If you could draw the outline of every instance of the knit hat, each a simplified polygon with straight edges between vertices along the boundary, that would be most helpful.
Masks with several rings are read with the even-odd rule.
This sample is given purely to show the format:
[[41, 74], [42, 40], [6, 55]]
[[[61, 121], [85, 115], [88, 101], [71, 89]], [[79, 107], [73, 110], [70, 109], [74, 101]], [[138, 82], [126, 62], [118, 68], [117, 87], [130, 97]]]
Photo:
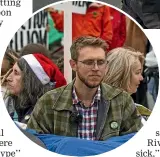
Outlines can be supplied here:
[[53, 61], [43, 55], [44, 54], [37, 53], [33, 54], [30, 54], [22, 56], [28, 64], [33, 71], [34, 73], [41, 82], [44, 85], [49, 83], [50, 82], [56, 83], [55, 84], [55, 88], [60, 87], [64, 85], [66, 85], [66, 81], [63, 75], [58, 68], [53, 62]]

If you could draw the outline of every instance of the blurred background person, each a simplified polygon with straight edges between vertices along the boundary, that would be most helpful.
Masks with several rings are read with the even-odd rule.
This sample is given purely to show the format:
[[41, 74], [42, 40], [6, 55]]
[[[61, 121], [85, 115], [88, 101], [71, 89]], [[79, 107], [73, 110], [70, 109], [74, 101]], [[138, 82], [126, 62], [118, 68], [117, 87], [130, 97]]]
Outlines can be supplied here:
[[112, 24], [112, 29], [113, 35], [112, 40], [110, 45], [109, 50], [119, 47], [122, 47], [123, 46], [126, 39], [126, 16], [117, 10], [113, 8], [110, 7], [110, 16]]
[[[132, 20], [128, 17], [126, 17], [126, 31], [127, 31], [125, 44], [124, 45], [128, 47], [131, 47], [137, 51], [141, 52], [143, 54], [144, 58], [148, 52], [148, 40], [146, 36], [140, 27]], [[147, 95], [145, 94], [143, 94], [147, 92], [147, 83], [145, 78], [140, 84], [138, 88], [136, 93], [132, 94], [132, 96], [135, 102], [141, 104], [145, 104], [146, 107], [148, 107]], [[145, 77], [144, 74], [144, 70], [143, 70], [142, 74], [144, 78]], [[143, 64], [143, 69], [145, 69], [145, 67]]]
[[139, 26], [132, 20], [128, 17], [126, 17], [126, 40], [124, 44], [125, 46], [134, 48], [137, 51], [141, 52], [144, 56], [145, 57], [148, 50], [147, 48], [148, 40], [145, 34]]
[[62, 43], [64, 35], [64, 33], [63, 32], [59, 32], [55, 27], [55, 23], [52, 18], [50, 14], [48, 14], [48, 30], [47, 28], [48, 34], [48, 42], [49, 46], [50, 56], [52, 59], [58, 66], [61, 72], [64, 73], [63, 68], [63, 63], [62, 61], [64, 48], [63, 50], [63, 41]]
[[24, 55], [37, 53], [42, 54], [47, 57], [50, 58], [51, 58], [50, 54], [46, 47], [41, 44], [37, 43], [30, 43], [26, 45], [20, 50], [19, 55], [20, 56], [24, 56]]
[[[74, 40], [79, 37], [81, 36], [88, 35], [96, 37], [99, 37], [106, 41], [108, 48], [111, 43], [112, 39], [112, 24], [110, 18], [110, 12], [109, 7], [98, 3], [93, 2], [86, 2], [87, 8], [86, 13], [84, 14], [72, 13], [72, 40]], [[58, 11], [53, 8], [48, 8], [48, 10], [55, 23], [55, 27], [60, 31], [63, 32], [64, 26], [64, 16], [62, 11]]]
[[151, 45], [150, 46], [149, 52], [146, 54], [145, 63], [145, 68], [144, 73], [145, 79], [147, 83], [147, 99], [149, 103], [148, 104], [149, 108], [152, 110], [156, 101], [158, 93], [159, 85], [159, 72], [158, 63], [156, 57], [156, 56], [153, 49]]
[[[99, 3], [91, 2], [86, 2], [86, 8], [87, 6], [86, 13], [84, 14], [76, 13], [72, 13], [72, 40], [74, 40], [79, 37], [81, 36], [90, 35], [88, 36], [98, 37], [102, 38], [107, 44], [107, 49], [108, 51], [111, 44], [113, 35], [112, 24], [110, 17], [110, 7], [103, 5]], [[52, 7], [51, 7], [47, 9], [55, 24], [55, 27], [58, 31], [63, 32], [64, 32], [64, 13], [65, 12], [56, 10]], [[63, 59], [64, 61], [63, 54], [59, 57], [58, 64], [59, 67], [61, 68], [59, 69], [63, 69]], [[73, 71], [71, 72], [73, 73], [72, 78], [76, 77], [75, 76], [75, 72]]]
[[143, 55], [139, 52], [134, 51], [130, 49], [124, 48], [117, 48], [112, 50], [111, 50], [109, 54], [107, 56], [108, 67], [107, 74], [104, 80], [106, 83], [123, 89], [131, 94], [135, 93], [138, 87], [138, 86], [143, 79], [142, 74], [144, 59]]
[[[120, 88], [125, 91], [131, 94], [136, 93], [137, 89], [140, 84], [141, 81], [143, 81], [142, 70], [143, 72], [144, 57], [141, 53], [132, 49], [126, 48], [117, 48], [110, 51], [107, 56], [108, 68], [107, 73], [104, 79], [104, 82], [110, 85]], [[150, 115], [150, 111], [146, 108], [142, 107], [143, 106], [136, 104], [138, 105], [136, 105], [140, 113], [144, 116], [148, 116]]]
[[7, 88], [9, 92], [4, 99], [8, 97], [10, 97], [12, 101], [10, 101], [14, 107], [16, 112], [18, 116], [18, 121], [21, 122], [25, 123], [29, 120], [31, 112], [32, 112], [37, 101], [43, 94], [52, 89], [66, 85], [66, 80], [65, 80], [63, 75], [59, 70], [57, 66], [48, 58], [42, 54], [36, 53], [33, 54], [25, 55], [20, 58], [14, 65], [12, 71], [8, 77], [7, 78]]
[[63, 62], [59, 62], [61, 61], [60, 59], [62, 58], [58, 58], [59, 54], [56, 58], [55, 56], [57, 55], [53, 55], [51, 51], [47, 49], [44, 45], [37, 43], [32, 43], [28, 44], [21, 49], [19, 53], [20, 56], [25, 56], [23, 55], [38, 53], [42, 54], [50, 59], [58, 66], [59, 70], [63, 73]]

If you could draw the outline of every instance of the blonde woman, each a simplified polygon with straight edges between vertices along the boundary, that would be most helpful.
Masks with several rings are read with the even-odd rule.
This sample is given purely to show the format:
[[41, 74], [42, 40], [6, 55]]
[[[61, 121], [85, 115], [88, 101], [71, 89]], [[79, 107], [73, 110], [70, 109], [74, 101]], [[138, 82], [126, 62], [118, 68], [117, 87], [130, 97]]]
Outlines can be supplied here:
[[[107, 58], [108, 65], [107, 74], [104, 79], [104, 82], [108, 84], [122, 89], [131, 94], [136, 93], [138, 87], [140, 83], [143, 79], [142, 72], [143, 68], [144, 58], [143, 54], [130, 48], [115, 48], [108, 53]], [[148, 116], [150, 115], [150, 111], [146, 108], [145, 108], [141, 105], [135, 104], [142, 115]]]

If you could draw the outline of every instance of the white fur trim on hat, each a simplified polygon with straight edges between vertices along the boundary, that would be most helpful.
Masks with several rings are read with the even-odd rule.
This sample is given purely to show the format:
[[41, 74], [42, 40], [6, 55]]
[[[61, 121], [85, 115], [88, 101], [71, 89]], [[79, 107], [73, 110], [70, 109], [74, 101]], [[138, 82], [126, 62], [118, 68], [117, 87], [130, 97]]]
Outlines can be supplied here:
[[29, 54], [29, 55], [22, 56], [22, 58], [24, 58], [29, 65], [30, 67], [41, 82], [43, 85], [44, 85], [50, 82], [50, 78], [49, 77], [46, 73], [41, 65], [38, 61], [33, 54]]

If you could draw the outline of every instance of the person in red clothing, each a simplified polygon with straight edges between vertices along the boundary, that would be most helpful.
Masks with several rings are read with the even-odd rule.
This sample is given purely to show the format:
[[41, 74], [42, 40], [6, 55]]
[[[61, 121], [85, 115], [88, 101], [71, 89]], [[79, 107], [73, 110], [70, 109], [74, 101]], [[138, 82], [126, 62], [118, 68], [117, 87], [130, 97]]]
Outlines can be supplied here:
[[126, 39], [126, 19], [125, 15], [120, 12], [119, 11], [115, 9], [110, 7], [110, 12], [112, 24], [113, 34], [112, 41], [109, 48], [110, 50], [118, 47], [122, 47], [123, 46]]
[[[109, 7], [98, 3], [87, 2], [87, 7], [86, 14], [84, 14], [72, 13], [72, 40], [74, 40], [79, 37], [81, 36], [88, 35], [96, 37], [99, 37], [106, 41], [107, 45], [108, 43], [108, 47], [110, 46], [112, 39], [112, 24], [110, 18], [110, 12]], [[64, 19], [63, 13], [62, 11], [58, 11], [52, 8], [48, 8], [48, 10], [55, 23], [55, 28], [62, 32], [63, 32], [64, 24]]]

